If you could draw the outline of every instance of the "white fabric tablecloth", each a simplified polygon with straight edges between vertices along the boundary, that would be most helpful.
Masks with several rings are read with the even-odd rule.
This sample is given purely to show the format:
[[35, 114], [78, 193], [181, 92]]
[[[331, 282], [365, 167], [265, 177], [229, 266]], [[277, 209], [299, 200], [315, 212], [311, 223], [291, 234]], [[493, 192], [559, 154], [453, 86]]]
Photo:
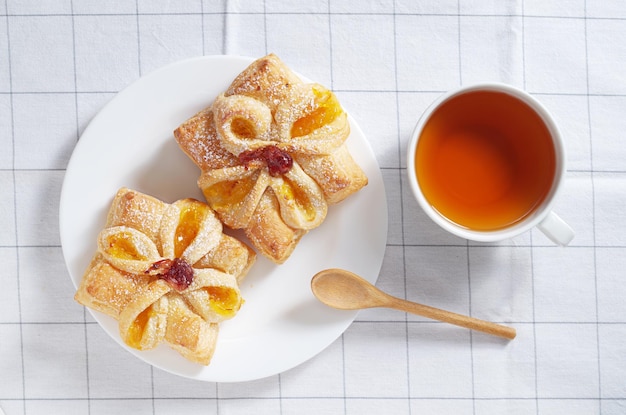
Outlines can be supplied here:
[[[626, 4], [619, 0], [525, 1], [348, 1], [295, 2], [272, 0], [262, 2], [190, 1], [6, 1], [0, 2], [0, 326], [0, 407], [8, 414], [164, 414], [168, 413], [267, 414], [626, 414], [626, 224]], [[374, 150], [384, 178], [389, 210], [389, 234], [378, 286], [394, 295], [515, 327], [519, 336], [509, 342], [391, 310], [365, 310], [339, 339], [314, 358], [285, 373], [246, 383], [211, 383], [185, 379], [154, 368], [121, 349], [73, 299], [74, 289], [64, 263], [58, 228], [59, 198], [67, 163], [81, 134], [94, 115], [124, 87], [161, 66], [193, 56], [230, 54], [259, 57], [273, 51], [294, 70], [333, 89], [365, 133]], [[423, 110], [445, 90], [482, 81], [500, 81], [528, 90], [553, 113], [566, 139], [568, 173], [554, 210], [577, 231], [570, 247], [556, 247], [536, 230], [498, 244], [470, 243], [443, 233], [418, 207], [407, 186], [405, 156], [408, 136]]]

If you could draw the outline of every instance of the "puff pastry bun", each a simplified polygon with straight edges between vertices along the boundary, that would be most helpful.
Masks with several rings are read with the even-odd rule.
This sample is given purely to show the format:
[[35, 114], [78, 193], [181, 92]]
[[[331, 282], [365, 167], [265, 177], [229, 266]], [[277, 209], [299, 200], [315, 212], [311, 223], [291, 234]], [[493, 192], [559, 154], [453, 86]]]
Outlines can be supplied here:
[[198, 183], [207, 201], [225, 225], [234, 229], [242, 229], [255, 248], [276, 263], [283, 263], [290, 255], [303, 235], [323, 222], [329, 205], [338, 203], [367, 184], [367, 177], [353, 159], [345, 144], [350, 131], [348, 118], [333, 93], [319, 84], [305, 83], [288, 68], [277, 56], [270, 54], [254, 62], [237, 77], [226, 91], [215, 99], [212, 105], [201, 111], [173, 131], [178, 144], [202, 171]]
[[233, 317], [242, 305], [239, 283], [255, 261], [255, 253], [248, 246], [222, 232], [222, 225], [208, 205], [192, 199], [184, 199], [168, 204], [152, 197], [123, 187], [116, 194], [108, 214], [106, 225], [99, 235], [97, 251], [83, 277], [74, 299], [90, 308], [104, 313], [118, 320], [121, 339], [131, 347], [141, 350], [153, 348], [164, 341], [191, 361], [208, 365], [213, 355], [220, 322]]

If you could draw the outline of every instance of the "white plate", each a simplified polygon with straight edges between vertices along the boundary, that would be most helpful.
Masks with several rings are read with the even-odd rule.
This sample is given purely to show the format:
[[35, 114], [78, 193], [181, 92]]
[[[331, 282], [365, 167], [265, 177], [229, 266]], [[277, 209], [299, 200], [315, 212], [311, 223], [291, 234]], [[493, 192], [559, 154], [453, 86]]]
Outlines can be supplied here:
[[[310, 292], [310, 280], [314, 274], [326, 268], [337, 267], [352, 271], [375, 283], [383, 260], [387, 233], [387, 211], [385, 191], [380, 171], [371, 147], [359, 127], [350, 119], [352, 131], [347, 143], [354, 157], [368, 175], [369, 185], [337, 206], [330, 206], [325, 223], [305, 236], [287, 262], [279, 266], [260, 256], [240, 288], [246, 302], [235, 318], [222, 324], [217, 347], [211, 364], [207, 367], [188, 362], [165, 344], [153, 350], [141, 352], [127, 347], [120, 338], [116, 320], [97, 312], [92, 312], [93, 317], [113, 339], [136, 356], [161, 369], [183, 376], [202, 380], [228, 382], [253, 380], [283, 372], [313, 357], [340, 336], [355, 318], [357, 312], [333, 310], [319, 303]], [[188, 197], [204, 199], [196, 184], [200, 171], [178, 147], [172, 133], [176, 127], [198, 111], [210, 104], [253, 59], [243, 57], [215, 56], [190, 59], [164, 67], [140, 79], [113, 98], [90, 123], [78, 142], [67, 168], [60, 203], [60, 234], [64, 256], [73, 284], [77, 286], [96, 248], [96, 238], [105, 223], [107, 210], [118, 188], [125, 186], [169, 202]]]

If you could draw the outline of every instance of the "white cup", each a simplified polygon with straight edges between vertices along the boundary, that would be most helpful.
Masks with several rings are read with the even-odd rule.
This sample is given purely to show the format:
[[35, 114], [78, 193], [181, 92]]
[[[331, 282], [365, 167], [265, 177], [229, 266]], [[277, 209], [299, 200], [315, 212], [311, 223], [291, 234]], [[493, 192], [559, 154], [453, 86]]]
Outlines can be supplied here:
[[[553, 119], [544, 106], [526, 92], [508, 85], [496, 83], [486, 83], [456, 89], [441, 96], [427, 109], [418, 122], [411, 136], [407, 153], [407, 173], [410, 186], [419, 205], [432, 220], [448, 232], [466, 239], [485, 242], [493, 242], [509, 239], [536, 227], [558, 245], [566, 245], [574, 238], [574, 230], [552, 211], [553, 204], [561, 186], [565, 171], [565, 150], [561, 135]], [[503, 159], [493, 164], [505, 169], [506, 173], [499, 176], [512, 178], [508, 182], [503, 179], [492, 186], [495, 190], [485, 200], [513, 200], [517, 191], [531, 183], [545, 183], [541, 195], [524, 203], [532, 203], [519, 218], [493, 227], [472, 225], [481, 221], [465, 221], [462, 206], [471, 206], [470, 211], [489, 220], [499, 216], [496, 202], [482, 202], [479, 196], [482, 191], [477, 180], [474, 192], [462, 181], [474, 177], [492, 178], [489, 168], [490, 163], [477, 161], [491, 159], [478, 153], [474, 154], [474, 148], [484, 146], [471, 144], [484, 142], [506, 147], [511, 159]], [[543, 147], [526, 145], [534, 140], [518, 132], [534, 123], [543, 134], [527, 134], [542, 137]], [[457, 154], [462, 159], [457, 163], [441, 149], [453, 148], [438, 139], [434, 131], [446, 131], [440, 134], [447, 143], [465, 143], [461, 150], [450, 150], [448, 154]], [[539, 175], [536, 168], [516, 167], [533, 163], [537, 166], [550, 165], [549, 174]], [[440, 191], [445, 197], [438, 199], [432, 195], [437, 193], [429, 189], [445, 189]], [[522, 115], [533, 121], [519, 123]], [[490, 131], [485, 139], [478, 137], [484, 131]], [[516, 123], [522, 128], [506, 129]], [[451, 177], [450, 182], [442, 181], [442, 177]], [[438, 205], [438, 200], [447, 200], [446, 204]], [[510, 141], [507, 135], [520, 136]], [[441, 182], [441, 187], [434, 186], [434, 182]], [[514, 149], [522, 149], [519, 156]], [[482, 170], [486, 171], [477, 173], [472, 170]]]

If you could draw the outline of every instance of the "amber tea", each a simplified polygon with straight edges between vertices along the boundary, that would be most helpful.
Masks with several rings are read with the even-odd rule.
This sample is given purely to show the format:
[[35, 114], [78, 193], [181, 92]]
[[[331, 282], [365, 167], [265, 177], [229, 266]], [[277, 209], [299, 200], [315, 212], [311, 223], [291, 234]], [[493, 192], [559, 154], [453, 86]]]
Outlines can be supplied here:
[[441, 215], [450, 221], [467, 229], [483, 231], [502, 229], [513, 225], [523, 220], [541, 204], [551, 191], [556, 170], [556, 156], [550, 131], [536, 111], [519, 99], [503, 92], [479, 90], [455, 96], [441, 104], [425, 124], [420, 135], [415, 154], [415, 169], [418, 183], [427, 202]]

